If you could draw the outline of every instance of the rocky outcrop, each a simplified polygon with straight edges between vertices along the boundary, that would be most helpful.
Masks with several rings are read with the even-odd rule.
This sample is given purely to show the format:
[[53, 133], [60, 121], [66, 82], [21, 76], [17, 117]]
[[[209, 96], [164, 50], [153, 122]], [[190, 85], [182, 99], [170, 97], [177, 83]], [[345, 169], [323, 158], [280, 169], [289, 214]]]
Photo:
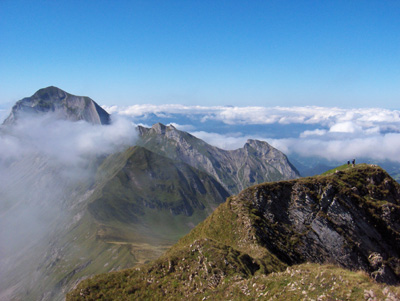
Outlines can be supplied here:
[[296, 264], [304, 262], [327, 263], [334, 263], [346, 268], [354, 270], [363, 269], [378, 281], [394, 284], [400, 282], [400, 187], [387, 173], [378, 167], [364, 166], [359, 166], [343, 172], [339, 172], [325, 177], [306, 178], [293, 181], [260, 185], [244, 191], [238, 195], [238, 202], [247, 202], [254, 218], [255, 240], [261, 245], [277, 256], [280, 260], [288, 264]]
[[141, 139], [138, 143], [152, 151], [175, 160], [183, 161], [188, 164], [211, 175], [221, 183], [225, 189], [234, 194], [252, 185], [262, 183], [268, 181], [274, 181], [298, 178], [299, 174], [283, 153], [271, 146], [266, 142], [254, 140], [248, 140], [244, 147], [236, 150], [228, 151], [212, 146], [188, 133], [178, 130], [171, 125], [166, 126], [157, 122], [152, 128], [138, 127]]
[[110, 123], [110, 115], [89, 97], [85, 97], [72, 95], [56, 87], [51, 86], [37, 91], [34, 95], [20, 100], [14, 105], [10, 114], [5, 120], [3, 124], [5, 125], [14, 123], [24, 115], [33, 116], [40, 114], [53, 113], [57, 118], [74, 121], [83, 120], [95, 124], [106, 124]]

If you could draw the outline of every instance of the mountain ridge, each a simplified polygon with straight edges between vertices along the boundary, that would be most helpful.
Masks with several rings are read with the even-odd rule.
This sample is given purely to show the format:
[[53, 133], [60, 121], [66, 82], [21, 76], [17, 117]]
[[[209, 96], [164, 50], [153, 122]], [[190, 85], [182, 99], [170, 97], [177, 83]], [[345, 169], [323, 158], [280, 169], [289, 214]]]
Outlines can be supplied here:
[[180, 160], [192, 166], [208, 173], [215, 177], [230, 193], [237, 193], [245, 188], [249, 186], [267, 181], [272, 181], [296, 178], [300, 176], [296, 168], [292, 165], [284, 154], [271, 146], [266, 142], [255, 140], [248, 140], [243, 147], [236, 150], [229, 151], [220, 149], [205, 142], [186, 132], [180, 131], [171, 125], [166, 126], [158, 122], [150, 128], [146, 128], [142, 126], [138, 126], [140, 139], [137, 143], [159, 154], [170, 158], [174, 160]]
[[[380, 298], [391, 293], [393, 298], [399, 297], [400, 290], [390, 287], [385, 288], [373, 285], [370, 280], [365, 279], [350, 286], [350, 291], [345, 289], [357, 275], [353, 270], [362, 270], [378, 282], [389, 284], [398, 284], [400, 280], [400, 185], [378, 166], [359, 165], [352, 168], [327, 175], [270, 183], [259, 184], [246, 189], [236, 196], [231, 197], [159, 259], [144, 266], [112, 274], [99, 275], [83, 282], [73, 291], [67, 295], [67, 300], [85, 300], [112, 293], [114, 297], [131, 298], [147, 297], [149, 288], [152, 295], [172, 299], [186, 298], [201, 299], [212, 296], [223, 298], [254, 299], [277, 289], [265, 282], [272, 275], [287, 275], [276, 295], [284, 298], [300, 285], [289, 280], [297, 273], [303, 276], [301, 283], [312, 270], [319, 270], [299, 292], [296, 298], [313, 295], [316, 287], [325, 288], [323, 282], [331, 268], [324, 266], [328, 263], [336, 265], [337, 272], [336, 276], [329, 272], [332, 278], [329, 290], [324, 290], [325, 297], [359, 299], [363, 294], [372, 297], [379, 293]], [[248, 282], [254, 289], [246, 285], [246, 290], [234, 290]], [[355, 289], [361, 285], [366, 288], [363, 293]], [[238, 295], [230, 295], [233, 291]]]

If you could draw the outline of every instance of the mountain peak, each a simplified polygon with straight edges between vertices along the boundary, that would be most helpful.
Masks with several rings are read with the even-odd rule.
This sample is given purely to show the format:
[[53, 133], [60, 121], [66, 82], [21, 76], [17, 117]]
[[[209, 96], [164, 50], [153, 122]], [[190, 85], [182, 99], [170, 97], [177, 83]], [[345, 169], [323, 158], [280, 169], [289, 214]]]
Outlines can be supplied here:
[[166, 128], [167, 127], [163, 124], [161, 123], [157, 123], [153, 125], [152, 128], [156, 133], [161, 134], [165, 134]]
[[11, 112], [3, 124], [14, 124], [18, 119], [25, 118], [30, 115], [43, 115], [49, 113], [56, 114], [57, 118], [74, 121], [83, 120], [95, 124], [106, 124], [110, 123], [110, 115], [89, 97], [77, 96], [68, 93], [54, 86], [49, 86], [49, 87], [41, 89], [36, 92], [31, 96], [18, 101], [13, 107]]
[[152, 126], [152, 129], [158, 134], [164, 135], [168, 130], [176, 130], [176, 128], [175, 127], [171, 125], [167, 125], [167, 126], [161, 123], [157, 123]]
[[46, 100], [62, 99], [66, 97], [68, 93], [57, 87], [53, 86], [51, 86], [44, 88], [40, 89], [34, 94], [33, 94], [32, 98], [36, 98]]
[[268, 142], [252, 139], [248, 139], [245, 144], [244, 147], [249, 147], [249, 146], [254, 148], [257, 149], [263, 148], [264, 149], [269, 149], [274, 148], [267, 143]]

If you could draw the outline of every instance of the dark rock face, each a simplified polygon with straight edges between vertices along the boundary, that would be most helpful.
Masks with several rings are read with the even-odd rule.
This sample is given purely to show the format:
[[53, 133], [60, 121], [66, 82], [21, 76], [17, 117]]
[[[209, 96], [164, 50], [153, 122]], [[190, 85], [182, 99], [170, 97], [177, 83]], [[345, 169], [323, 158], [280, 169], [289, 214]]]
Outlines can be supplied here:
[[25, 98], [19, 101], [14, 105], [10, 114], [6, 119], [3, 124], [13, 124], [24, 115], [34, 115], [49, 113], [56, 114], [57, 118], [74, 121], [83, 120], [95, 124], [110, 124], [110, 115], [96, 103], [88, 97], [75, 96], [55, 87], [49, 87], [37, 91], [35, 94], [30, 97]]
[[384, 171], [377, 167], [364, 166], [351, 169], [345, 172], [341, 172], [325, 177], [304, 178], [294, 181], [260, 185], [244, 191], [238, 195], [239, 200], [251, 202], [250, 208], [253, 215], [257, 216], [255, 224], [257, 241], [284, 262], [288, 264], [295, 264], [304, 262], [327, 263], [334, 263], [349, 269], [361, 269], [366, 271], [378, 281], [393, 284], [400, 282], [400, 186]]

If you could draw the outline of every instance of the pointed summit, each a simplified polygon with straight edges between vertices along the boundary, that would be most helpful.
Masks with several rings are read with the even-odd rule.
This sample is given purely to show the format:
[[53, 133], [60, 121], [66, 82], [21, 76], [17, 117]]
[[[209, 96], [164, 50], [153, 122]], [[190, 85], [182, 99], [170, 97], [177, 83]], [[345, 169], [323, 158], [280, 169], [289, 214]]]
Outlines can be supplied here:
[[93, 124], [110, 124], [110, 115], [89, 97], [76, 96], [68, 93], [54, 86], [50, 86], [39, 90], [31, 96], [18, 101], [13, 107], [11, 112], [3, 124], [14, 124], [19, 119], [24, 118], [24, 116], [41, 114], [54, 113], [58, 118], [62, 119], [75, 121], [80, 120], [84, 120]]

